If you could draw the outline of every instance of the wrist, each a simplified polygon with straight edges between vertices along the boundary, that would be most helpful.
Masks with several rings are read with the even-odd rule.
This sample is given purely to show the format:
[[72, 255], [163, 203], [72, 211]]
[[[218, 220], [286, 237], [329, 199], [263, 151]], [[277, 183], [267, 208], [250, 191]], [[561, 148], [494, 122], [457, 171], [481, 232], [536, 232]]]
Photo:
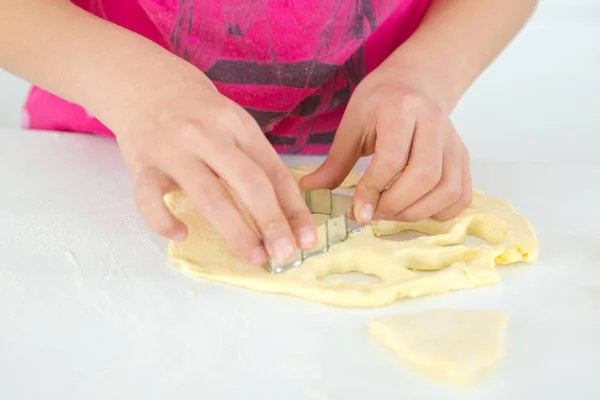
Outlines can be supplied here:
[[405, 83], [435, 103], [450, 114], [469, 85], [460, 73], [461, 68], [459, 59], [452, 62], [443, 62], [431, 56], [427, 49], [409, 48], [398, 48], [380, 67], [390, 76]]
[[159, 68], [155, 65], [152, 71], [136, 76], [132, 76], [126, 87], [115, 94], [118, 100], [109, 104], [101, 103], [95, 105], [98, 110], [95, 116], [113, 131], [118, 138], [140, 131], [151, 130], [149, 126], [158, 121], [164, 124], [176, 121], [178, 115], [185, 112], [193, 114], [200, 111], [196, 109], [187, 110], [186, 106], [173, 107], [174, 104], [180, 103], [181, 98], [192, 98], [213, 104], [215, 99], [211, 96], [220, 95], [211, 81], [201, 71], [190, 65], [173, 65], [168, 69]]
[[136, 119], [143, 115], [160, 112], [160, 106], [167, 107], [172, 102], [189, 91], [202, 91], [215, 89], [211, 81], [199, 70], [192, 65], [160, 48], [156, 49], [143, 49], [139, 47], [131, 48], [135, 55], [131, 57], [117, 59], [117, 69], [100, 67], [94, 70], [95, 79], [91, 84], [98, 89], [82, 95], [80, 104], [111, 129], [117, 136], [122, 132], [128, 131]]
[[471, 1], [465, 0], [431, 0], [430, 5], [416, 31], [407, 41], [394, 51], [385, 63], [392, 69], [396, 68], [399, 74], [404, 74], [430, 92], [431, 96], [452, 111], [459, 100], [469, 87], [503, 49], [523, 26], [537, 4], [537, 0], [506, 0], [502, 1], [488, 0]]

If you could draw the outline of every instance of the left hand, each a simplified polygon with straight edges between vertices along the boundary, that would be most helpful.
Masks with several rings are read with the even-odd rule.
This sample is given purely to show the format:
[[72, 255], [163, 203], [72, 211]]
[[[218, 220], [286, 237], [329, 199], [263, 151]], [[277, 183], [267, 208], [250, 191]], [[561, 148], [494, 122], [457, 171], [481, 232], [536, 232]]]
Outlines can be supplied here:
[[409, 73], [404, 74], [402, 70], [388, 68], [374, 71], [358, 85], [347, 107], [326, 160], [317, 170], [300, 180], [301, 189], [337, 188], [355, 165], [359, 158], [374, 154], [372, 161], [356, 187], [355, 194], [354, 214], [363, 224], [375, 219], [381, 219], [414, 222], [431, 217], [438, 220], [447, 220], [457, 215], [472, 203], [472, 188], [469, 153], [452, 124], [442, 101], [431, 94], [432, 90], [419, 82], [426, 82], [426, 79], [408, 79]]

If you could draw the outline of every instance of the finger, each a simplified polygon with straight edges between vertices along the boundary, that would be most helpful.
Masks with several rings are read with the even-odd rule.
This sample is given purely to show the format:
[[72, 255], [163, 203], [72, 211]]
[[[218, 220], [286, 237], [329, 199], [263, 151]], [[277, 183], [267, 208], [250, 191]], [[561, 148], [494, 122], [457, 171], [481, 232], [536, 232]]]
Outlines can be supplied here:
[[456, 216], [470, 206], [472, 202], [473, 191], [470, 164], [470, 155], [466, 148], [462, 144], [462, 167], [461, 172], [462, 192], [459, 198], [452, 205], [436, 214], [432, 216], [434, 219], [442, 221], [450, 219]]
[[172, 166], [173, 173], [182, 189], [189, 195], [194, 202], [197, 210], [223, 237], [231, 248], [241, 257], [256, 265], [264, 264], [268, 258], [260, 238], [244, 218], [231, 197], [215, 175], [204, 163], [194, 158], [190, 157], [182, 160]]
[[356, 186], [355, 193], [354, 213], [362, 223], [369, 223], [372, 218], [382, 192], [389, 187], [406, 165], [413, 137], [415, 122], [413, 117], [391, 109], [380, 114], [376, 129], [376, 139], [374, 156], [369, 166]]
[[362, 153], [364, 137], [369, 127], [365, 127], [360, 117], [359, 113], [355, 111], [353, 106], [349, 105], [342, 118], [327, 156], [325, 160], [321, 166], [311, 173], [304, 176], [299, 182], [300, 187], [304, 190], [327, 189], [334, 189], [340, 186], [341, 184], [355, 166]]
[[462, 170], [463, 164], [462, 145], [457, 137], [450, 140], [443, 153], [443, 168], [441, 178], [438, 184], [428, 193], [396, 215], [394, 219], [399, 221], [408, 222], [415, 222], [429, 217], [445, 209], [455, 203], [460, 197], [462, 193]]
[[255, 140], [239, 143], [240, 149], [252, 159], [266, 174], [272, 185], [281, 208], [285, 216], [291, 227], [295, 240], [299, 247], [305, 250], [311, 249], [316, 243], [317, 237], [316, 224], [314, 219], [304, 200], [300, 190], [293, 176], [270, 144], [266, 139], [262, 140]]
[[178, 189], [176, 183], [165, 174], [156, 168], [149, 167], [140, 170], [135, 178], [134, 185], [134, 202], [140, 213], [151, 230], [165, 237], [175, 241], [181, 241], [185, 239], [187, 235], [187, 227], [173, 215], [165, 204], [163, 199], [165, 194]]
[[204, 150], [213, 150], [204, 152], [204, 159], [208, 167], [212, 170], [229, 185], [252, 216], [262, 236], [269, 254], [279, 260], [288, 259], [294, 252], [295, 242], [291, 227], [282, 210], [270, 180], [262, 169], [236, 146], [229, 146], [219, 149], [211, 149], [209, 145]]
[[375, 212], [385, 217], [395, 215], [404, 210], [426, 194], [436, 186], [441, 178], [442, 170], [442, 150], [444, 145], [439, 120], [431, 118], [417, 119], [409, 157], [406, 168], [390, 188], [382, 194]]

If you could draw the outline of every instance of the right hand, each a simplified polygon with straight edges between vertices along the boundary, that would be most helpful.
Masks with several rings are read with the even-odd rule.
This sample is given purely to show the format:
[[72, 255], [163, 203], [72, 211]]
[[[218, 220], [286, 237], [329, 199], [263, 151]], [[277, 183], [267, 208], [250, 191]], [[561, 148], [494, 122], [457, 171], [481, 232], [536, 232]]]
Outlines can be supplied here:
[[[265, 137], [255, 120], [241, 107], [218, 92], [205, 75], [194, 67], [170, 76], [163, 80], [143, 83], [140, 90], [127, 107], [111, 111], [119, 114], [113, 128], [108, 117], [107, 124], [115, 133], [134, 182], [135, 203], [148, 225], [154, 231], [175, 241], [184, 240], [187, 234], [186, 226], [173, 216], [164, 203], [163, 194], [181, 189], [193, 200], [199, 213], [203, 215], [224, 238], [234, 251], [254, 265], [265, 264], [268, 254], [282, 261], [292, 255], [294, 246], [309, 250], [316, 241], [316, 226], [293, 177]], [[240, 200], [255, 222], [258, 233], [249, 225], [220, 180], [226, 183]]]

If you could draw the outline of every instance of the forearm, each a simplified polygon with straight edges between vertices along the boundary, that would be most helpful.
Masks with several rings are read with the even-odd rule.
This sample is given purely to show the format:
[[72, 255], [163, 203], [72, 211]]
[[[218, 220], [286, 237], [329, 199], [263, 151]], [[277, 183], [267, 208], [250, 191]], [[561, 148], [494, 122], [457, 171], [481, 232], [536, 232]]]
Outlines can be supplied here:
[[535, 8], [538, 0], [433, 0], [420, 26], [414, 34], [388, 58], [384, 64], [392, 69], [402, 67], [402, 71], [412, 79], [416, 79], [425, 87], [429, 87], [449, 110], [453, 109], [460, 98], [468, 88], [481, 73], [507, 45], [521, 29]]
[[185, 62], [176, 58], [163, 48], [140, 36], [96, 17], [82, 10], [65, 0], [0, 0], [0, 67], [68, 100], [84, 106], [101, 119], [115, 109], [145, 98], [146, 86], [142, 83], [160, 79], [168, 79], [169, 73], [178, 68], [188, 68]]

